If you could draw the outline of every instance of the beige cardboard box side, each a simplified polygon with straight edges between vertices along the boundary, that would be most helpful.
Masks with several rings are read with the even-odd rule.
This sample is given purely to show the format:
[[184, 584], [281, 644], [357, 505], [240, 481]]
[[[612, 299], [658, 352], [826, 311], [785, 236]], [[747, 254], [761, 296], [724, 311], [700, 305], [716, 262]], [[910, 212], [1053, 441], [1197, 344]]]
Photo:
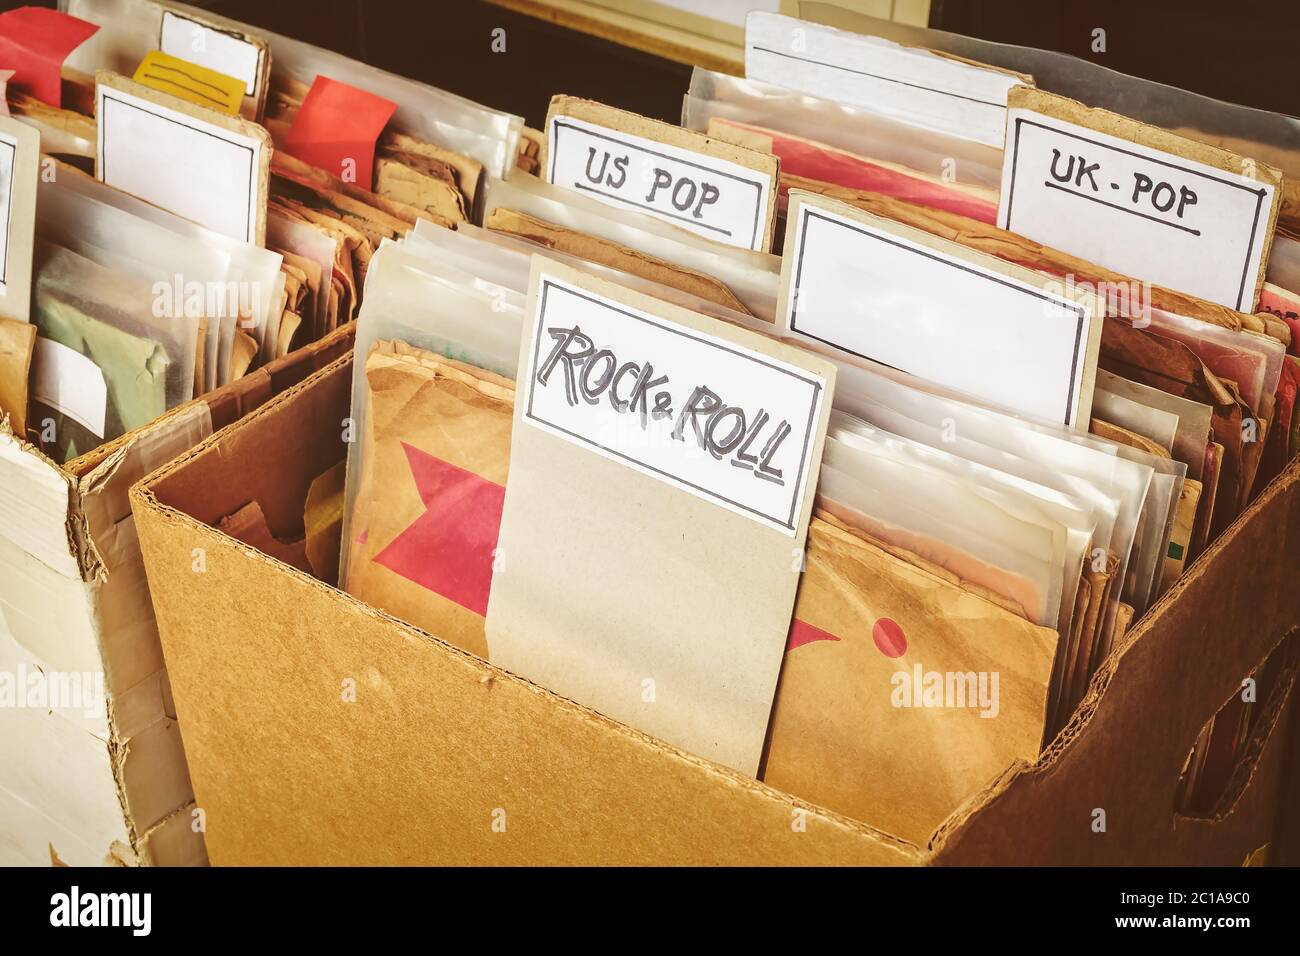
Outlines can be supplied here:
[[[218, 532], [210, 524], [253, 499], [261, 504], [274, 533], [293, 531], [310, 478], [344, 455], [339, 423], [348, 415], [351, 363], [341, 360], [159, 470], [132, 489], [132, 500], [198, 802], [206, 812], [208, 852], [214, 864], [603, 863], [798, 864], [1033, 863], [1206, 863], [1235, 865], [1272, 838], [1280, 804], [1293, 673], [1282, 680], [1216, 820], [1178, 817], [1173, 809], [1179, 771], [1200, 727], [1300, 620], [1300, 592], [1285, 580], [1300, 533], [1300, 462], [1293, 465], [1127, 637], [1071, 725], [1034, 766], [1016, 765], [948, 821], [924, 849], [673, 749], [453, 648]], [[195, 548], [204, 554], [206, 571], [190, 571]], [[1106, 811], [1106, 832], [1094, 832], [1097, 808]]]
[[70, 864], [187, 864], [205, 861], [202, 834], [192, 827], [193, 797], [127, 495], [131, 483], [320, 366], [351, 345], [349, 329], [274, 364], [199, 401], [188, 403], [148, 425], [61, 467], [8, 431], [0, 428], [0, 673], [102, 674], [106, 707], [9, 707], [0, 709], [0, 864], [40, 865], [57, 859]]

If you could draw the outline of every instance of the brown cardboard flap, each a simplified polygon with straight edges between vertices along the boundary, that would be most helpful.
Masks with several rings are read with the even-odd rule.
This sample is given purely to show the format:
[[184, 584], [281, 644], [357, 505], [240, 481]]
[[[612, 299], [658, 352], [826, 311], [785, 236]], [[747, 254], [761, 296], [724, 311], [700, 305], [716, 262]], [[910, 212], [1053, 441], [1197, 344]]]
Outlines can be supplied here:
[[[1238, 865], [1248, 852], [1270, 840], [1280, 775], [1288, 755], [1284, 735], [1289, 713], [1279, 715], [1271, 738], [1262, 742], [1252, 782], [1221, 820], [1206, 820], [1175, 817], [1178, 776], [1200, 729], [1300, 620], [1300, 590], [1294, 586], [1292, 562], [1278, 559], [1300, 547], [1300, 461], [1294, 461], [1122, 639], [1116, 653], [1101, 667], [1075, 719], [1036, 764], [1015, 768], [947, 823], [934, 842], [937, 864], [1191, 864]], [[1296, 708], [1294, 693], [1284, 709]]]
[[[206, 811], [208, 853], [217, 864], [540, 864], [828, 864], [909, 864], [923, 860], [915, 847], [655, 741], [436, 640], [218, 533], [206, 524], [240, 491], [225, 484], [298, 485], [307, 472], [296, 450], [312, 443], [333, 448], [335, 410], [347, 407], [352, 363], [343, 359], [135, 486], [133, 502], [198, 801]], [[206, 555], [205, 573], [191, 572], [195, 547]]]
[[28, 407], [28, 384], [36, 336], [36, 327], [28, 323], [0, 317], [0, 418], [9, 415], [9, 426], [15, 435], [25, 438]]

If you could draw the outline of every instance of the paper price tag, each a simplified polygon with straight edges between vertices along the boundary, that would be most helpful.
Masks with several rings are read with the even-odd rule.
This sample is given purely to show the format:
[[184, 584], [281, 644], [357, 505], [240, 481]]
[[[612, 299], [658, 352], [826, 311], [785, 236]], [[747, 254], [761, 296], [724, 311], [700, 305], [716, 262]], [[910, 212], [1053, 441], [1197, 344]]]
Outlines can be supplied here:
[[136, 82], [203, 107], [214, 109], [232, 116], [238, 114], [243, 100], [243, 84], [240, 80], [155, 50], [147, 53], [132, 77]]
[[355, 183], [366, 189], [372, 188], [376, 142], [397, 108], [394, 102], [319, 74], [314, 80], [285, 139], [285, 151], [348, 183]]
[[56, 108], [62, 105], [62, 65], [69, 55], [99, 29], [97, 25], [55, 10], [32, 6], [25, 6], [0, 13], [0, 64], [14, 71], [7, 84]]

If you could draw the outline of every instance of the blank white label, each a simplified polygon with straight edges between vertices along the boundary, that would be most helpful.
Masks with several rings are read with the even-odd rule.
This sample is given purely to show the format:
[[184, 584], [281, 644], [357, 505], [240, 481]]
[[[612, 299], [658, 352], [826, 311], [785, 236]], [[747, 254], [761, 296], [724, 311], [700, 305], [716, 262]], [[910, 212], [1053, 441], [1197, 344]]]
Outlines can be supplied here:
[[1010, 112], [999, 208], [1000, 227], [1128, 276], [1206, 299], [1239, 310], [1253, 310], [1261, 256], [1267, 241], [1274, 186], [1026, 109]]
[[0, 295], [6, 294], [8, 279], [8, 264], [9, 234], [12, 222], [13, 186], [14, 171], [17, 154], [17, 142], [6, 135], [0, 132], [0, 225]]
[[745, 77], [897, 118], [935, 130], [998, 147], [1003, 144], [1008, 90], [1025, 81], [1012, 75], [940, 56], [927, 50], [906, 47], [883, 38], [860, 35], [775, 14], [751, 13], [746, 22]]
[[97, 87], [98, 149], [96, 170], [99, 180], [230, 237], [250, 242], [257, 242], [257, 186], [262, 146], [260, 141], [102, 84]]
[[522, 403], [522, 421], [790, 535], [796, 536], [825, 383], [821, 377], [771, 357], [578, 288], [543, 273], [532, 323]]
[[553, 116], [548, 133], [547, 178], [551, 183], [576, 190], [611, 205], [638, 210], [718, 241], [754, 250], [764, 249], [771, 178], [734, 162], [636, 136], [564, 115]]
[[171, 11], [163, 11], [159, 48], [161, 52], [240, 80], [245, 83], [245, 96], [254, 96], [262, 50], [235, 35], [186, 18]]
[[107, 385], [102, 371], [92, 360], [73, 349], [48, 338], [37, 336], [33, 359], [33, 382], [32, 395], [34, 399], [68, 416], [100, 438], [104, 438], [107, 401]]
[[895, 235], [817, 207], [800, 204], [792, 247], [788, 238], [786, 254], [794, 259], [781, 323], [795, 334], [898, 369], [1037, 420], [1075, 426], [1086, 375], [1090, 327], [1094, 318], [1088, 306]]

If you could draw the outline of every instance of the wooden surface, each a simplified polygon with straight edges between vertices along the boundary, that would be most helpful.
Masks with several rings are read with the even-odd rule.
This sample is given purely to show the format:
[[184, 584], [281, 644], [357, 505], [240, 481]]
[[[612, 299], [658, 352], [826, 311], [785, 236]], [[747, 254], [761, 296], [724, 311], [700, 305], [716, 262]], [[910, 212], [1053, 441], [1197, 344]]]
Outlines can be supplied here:
[[671, 26], [581, 0], [487, 0], [492, 4], [677, 62], [699, 66], [713, 71], [744, 75], [743, 34], [734, 41], [724, 40], [676, 26]]

